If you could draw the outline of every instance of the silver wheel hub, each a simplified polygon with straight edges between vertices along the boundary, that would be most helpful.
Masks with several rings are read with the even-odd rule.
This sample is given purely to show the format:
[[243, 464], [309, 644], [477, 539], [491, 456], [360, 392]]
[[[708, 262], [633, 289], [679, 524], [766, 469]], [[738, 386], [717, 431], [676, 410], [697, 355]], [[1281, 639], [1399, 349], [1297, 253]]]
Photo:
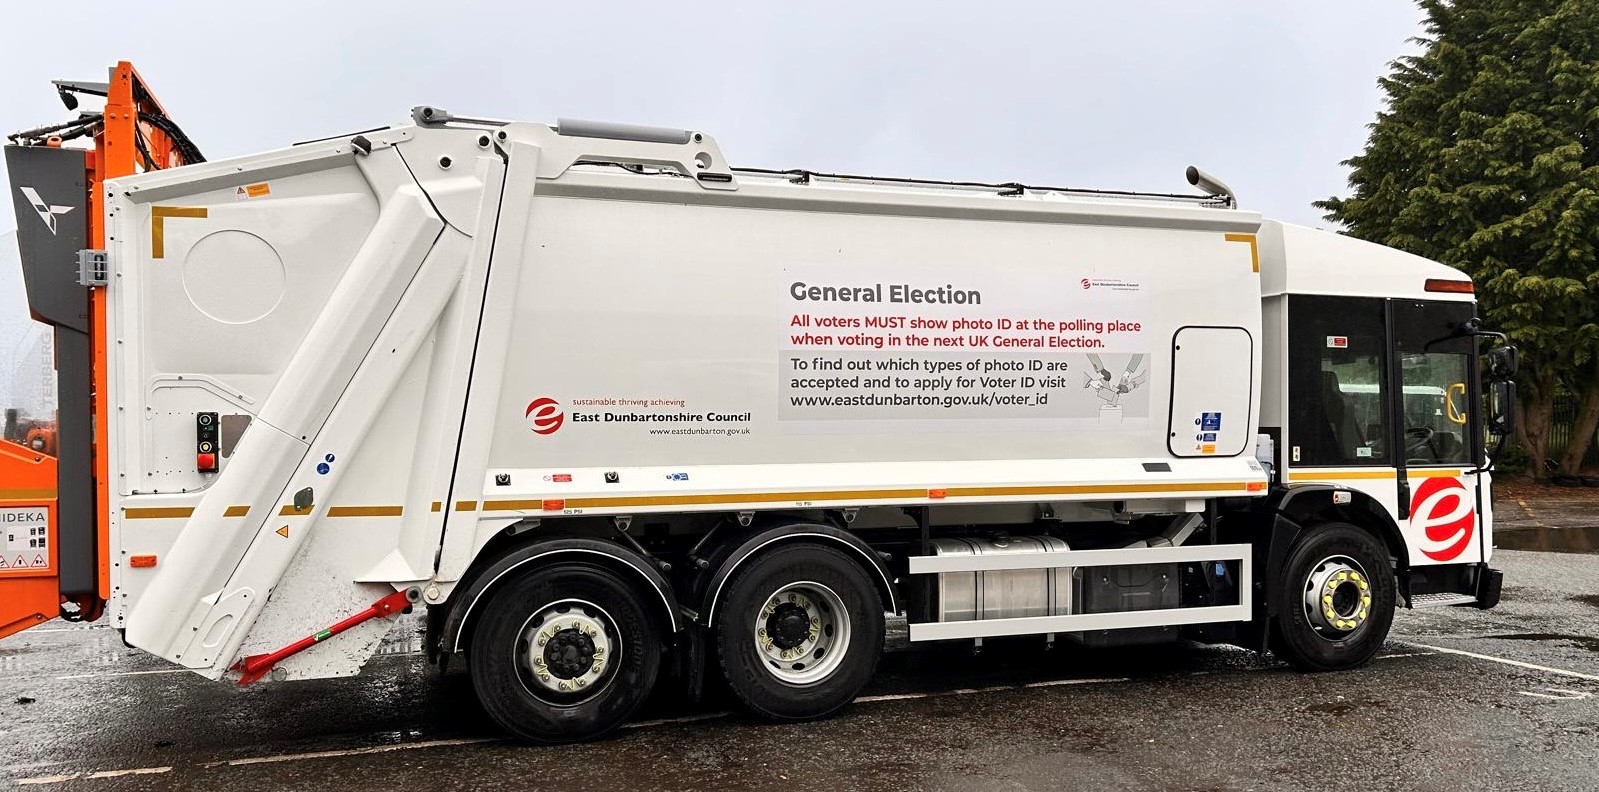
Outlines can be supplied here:
[[1305, 582], [1304, 593], [1304, 608], [1311, 624], [1318, 634], [1329, 640], [1342, 640], [1360, 628], [1370, 617], [1373, 602], [1370, 577], [1359, 563], [1346, 556], [1335, 556], [1325, 559], [1313, 567]]
[[842, 664], [850, 634], [850, 619], [842, 601], [830, 588], [815, 582], [796, 582], [781, 587], [772, 593], [753, 617], [755, 646], [768, 671], [779, 680], [792, 685], [812, 684], [826, 678]]
[[593, 604], [578, 600], [568, 600], [553, 604], [541, 610], [530, 620], [522, 635], [520, 658], [530, 683], [549, 692], [569, 696], [593, 689], [618, 662], [619, 647], [608, 614]]

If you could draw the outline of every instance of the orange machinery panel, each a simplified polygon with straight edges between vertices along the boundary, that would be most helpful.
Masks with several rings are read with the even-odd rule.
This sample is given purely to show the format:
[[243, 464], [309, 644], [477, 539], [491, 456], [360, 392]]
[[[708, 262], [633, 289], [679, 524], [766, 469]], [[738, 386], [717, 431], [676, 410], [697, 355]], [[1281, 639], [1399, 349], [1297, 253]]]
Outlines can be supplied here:
[[57, 585], [56, 524], [56, 459], [20, 445], [0, 440], [0, 581], [4, 581], [5, 596], [0, 599], [0, 639], [55, 617], [60, 612], [60, 596]]

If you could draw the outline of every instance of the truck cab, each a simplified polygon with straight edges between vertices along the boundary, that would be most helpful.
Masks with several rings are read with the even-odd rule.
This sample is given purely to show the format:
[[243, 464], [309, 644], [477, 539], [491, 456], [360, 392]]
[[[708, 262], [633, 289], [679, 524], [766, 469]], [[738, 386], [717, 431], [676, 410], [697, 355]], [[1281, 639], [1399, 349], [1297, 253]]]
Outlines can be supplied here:
[[1279, 482], [1290, 491], [1327, 489], [1349, 507], [1381, 512], [1398, 534], [1389, 536], [1410, 603], [1461, 604], [1497, 599], [1497, 583], [1486, 569], [1493, 552], [1491, 482], [1487, 426], [1506, 417], [1508, 398], [1487, 403], [1479, 350], [1483, 346], [1470, 277], [1453, 268], [1379, 244], [1268, 220], [1261, 229], [1263, 320], [1269, 328], [1263, 365], [1263, 431], [1273, 439]]

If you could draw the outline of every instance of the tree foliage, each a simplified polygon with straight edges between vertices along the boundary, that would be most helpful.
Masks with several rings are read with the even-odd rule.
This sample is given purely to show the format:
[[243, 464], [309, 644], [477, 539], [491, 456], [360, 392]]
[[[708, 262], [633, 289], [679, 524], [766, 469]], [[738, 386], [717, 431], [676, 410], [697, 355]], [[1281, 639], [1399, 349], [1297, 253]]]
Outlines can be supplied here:
[[1587, 429], [1565, 456], [1566, 466], [1575, 468], [1599, 420], [1599, 200], [1599, 0], [1421, 0], [1426, 19], [1422, 53], [1397, 59], [1380, 82], [1387, 104], [1371, 127], [1365, 151], [1349, 159], [1351, 196], [1316, 203], [1352, 235], [1402, 249], [1460, 268], [1474, 278], [1485, 326], [1506, 332], [1523, 351], [1521, 439], [1534, 460], [1544, 459], [1554, 398], [1559, 386], [1583, 395], [1577, 430]]

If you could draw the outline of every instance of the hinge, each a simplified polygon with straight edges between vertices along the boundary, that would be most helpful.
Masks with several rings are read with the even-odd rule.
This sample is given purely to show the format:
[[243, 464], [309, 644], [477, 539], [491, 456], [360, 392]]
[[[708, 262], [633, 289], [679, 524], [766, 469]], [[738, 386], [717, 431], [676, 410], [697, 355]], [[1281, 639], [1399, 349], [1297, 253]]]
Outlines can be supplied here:
[[104, 286], [108, 283], [106, 251], [96, 249], [85, 249], [78, 251], [78, 284], [89, 287]]

